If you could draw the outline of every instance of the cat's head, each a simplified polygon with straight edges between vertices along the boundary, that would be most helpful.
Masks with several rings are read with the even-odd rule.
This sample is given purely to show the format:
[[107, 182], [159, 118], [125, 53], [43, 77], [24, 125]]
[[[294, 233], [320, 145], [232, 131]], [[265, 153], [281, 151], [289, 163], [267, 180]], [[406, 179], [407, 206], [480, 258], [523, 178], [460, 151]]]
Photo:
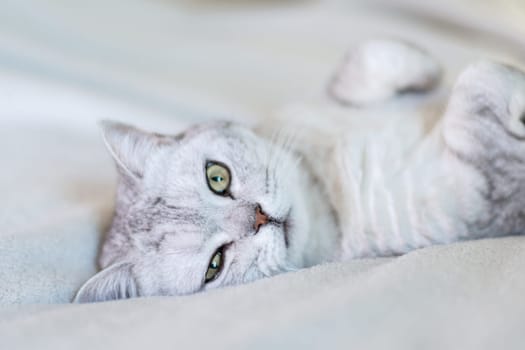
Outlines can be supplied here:
[[308, 231], [308, 213], [300, 190], [308, 177], [298, 164], [299, 160], [287, 146], [286, 138], [277, 138], [278, 142], [266, 141], [247, 128], [229, 123], [200, 124], [177, 136], [169, 136], [146, 132], [120, 123], [106, 122], [103, 126], [104, 140], [117, 165], [119, 176], [115, 214], [111, 228], [104, 243], [100, 259], [103, 270], [93, 277], [80, 289], [75, 300], [79, 302], [99, 301], [138, 296], [165, 295], [183, 295], [228, 285], [243, 283], [289, 270], [300, 263], [301, 252], [304, 248], [304, 237], [295, 233]]

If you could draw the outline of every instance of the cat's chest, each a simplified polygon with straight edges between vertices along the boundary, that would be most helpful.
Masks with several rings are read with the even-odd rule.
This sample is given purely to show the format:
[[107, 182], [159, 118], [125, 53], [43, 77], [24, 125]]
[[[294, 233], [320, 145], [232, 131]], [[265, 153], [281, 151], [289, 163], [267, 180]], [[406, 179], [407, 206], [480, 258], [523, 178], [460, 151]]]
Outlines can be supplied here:
[[457, 184], [448, 177], [447, 165], [443, 161], [443, 150], [440, 140], [439, 118], [431, 115], [421, 115], [415, 110], [411, 113], [391, 113], [382, 120], [374, 119], [360, 122], [353, 119], [318, 133], [310, 133], [310, 142], [303, 144], [303, 153], [312, 172], [323, 184], [332, 206], [336, 212], [341, 233], [341, 241], [343, 258], [369, 257], [399, 254], [438, 242], [444, 243], [453, 239], [447, 233], [458, 228], [455, 222], [450, 222], [449, 213], [456, 204], [450, 193]]

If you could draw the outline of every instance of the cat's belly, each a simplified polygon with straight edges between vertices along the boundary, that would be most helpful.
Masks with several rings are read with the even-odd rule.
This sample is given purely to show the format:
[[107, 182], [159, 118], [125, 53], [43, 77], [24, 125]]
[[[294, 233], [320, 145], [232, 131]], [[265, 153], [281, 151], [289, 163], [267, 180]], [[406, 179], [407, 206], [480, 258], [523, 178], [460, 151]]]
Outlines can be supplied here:
[[340, 229], [342, 233], [341, 246], [343, 259], [366, 257], [396, 255], [433, 244], [453, 242], [466, 234], [467, 226], [464, 220], [476, 216], [479, 209], [465, 204], [461, 201], [471, 203], [475, 202], [476, 193], [465, 189], [469, 181], [476, 181], [475, 174], [459, 174], [469, 170], [454, 162], [440, 145], [438, 135], [422, 135], [415, 145], [403, 147], [403, 142], [390, 139], [386, 136], [379, 142], [370, 139], [357, 143], [348, 138], [334, 149], [327, 161], [326, 168], [330, 169], [327, 186], [332, 204], [337, 213]]
[[[340, 259], [396, 255], [434, 244], [444, 244], [471, 237], [470, 226], [483, 215], [485, 203], [476, 189], [484, 186], [482, 177], [472, 168], [459, 161], [448, 151], [443, 142], [441, 114], [438, 100], [424, 105], [404, 105], [398, 108], [383, 108], [362, 110], [306, 107], [286, 114], [288, 122], [301, 116], [300, 150], [305, 157], [311, 171], [323, 184], [336, 215], [340, 233]], [[331, 117], [322, 119], [320, 115]]]
[[447, 151], [442, 142], [440, 123], [430, 128], [426, 126], [424, 120], [416, 121], [412, 119], [410, 123], [391, 123], [374, 132], [365, 132], [351, 129], [334, 139], [332, 146], [316, 156], [316, 163], [321, 162], [322, 173], [316, 172], [325, 184], [331, 203], [337, 215], [341, 236], [341, 258], [345, 259], [403, 254], [411, 250], [435, 244], [450, 243], [468, 236], [468, 223], [475, 220], [483, 210], [483, 203], [474, 189], [482, 181], [476, 173], [457, 160]]

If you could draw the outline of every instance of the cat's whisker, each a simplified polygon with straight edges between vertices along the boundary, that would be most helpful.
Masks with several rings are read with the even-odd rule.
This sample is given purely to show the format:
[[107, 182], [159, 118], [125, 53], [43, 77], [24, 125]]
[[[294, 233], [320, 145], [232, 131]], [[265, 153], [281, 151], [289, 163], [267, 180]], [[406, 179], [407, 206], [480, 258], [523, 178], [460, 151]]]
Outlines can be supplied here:
[[270, 147], [267, 164], [266, 166], [268, 175], [272, 177], [273, 181], [270, 183], [277, 183], [281, 176], [278, 176], [278, 172], [283, 164], [282, 159], [285, 152], [284, 146], [286, 138], [285, 129], [278, 129], [272, 136], [272, 141]]
[[270, 138], [270, 144], [269, 142], [270, 147], [268, 152], [268, 156], [267, 163], [269, 165], [273, 163], [275, 156], [275, 154], [279, 151], [280, 147], [278, 146], [280, 146], [279, 142], [281, 142], [283, 129], [281, 127], [280, 129], [276, 129], [272, 134]]
[[297, 132], [293, 132], [289, 129], [281, 128], [278, 132], [274, 133], [274, 138], [272, 142], [271, 155], [267, 167], [270, 172], [274, 174], [278, 173], [280, 177], [289, 173], [289, 166], [294, 164], [290, 164], [290, 162], [283, 162], [283, 158], [292, 156], [292, 150], [296, 142], [297, 136]]

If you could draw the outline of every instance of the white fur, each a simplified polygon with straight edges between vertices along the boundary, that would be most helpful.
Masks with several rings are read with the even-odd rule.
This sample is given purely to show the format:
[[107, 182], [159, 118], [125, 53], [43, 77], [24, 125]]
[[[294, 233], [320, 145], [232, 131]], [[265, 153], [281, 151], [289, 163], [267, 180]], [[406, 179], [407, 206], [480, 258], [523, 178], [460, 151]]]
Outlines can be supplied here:
[[367, 105], [393, 97], [396, 93], [406, 91], [428, 91], [438, 84], [441, 74], [441, 67], [427, 53], [417, 47], [400, 42], [389, 40], [372, 40], [359, 45], [348, 52], [342, 64], [336, 73], [329, 87], [329, 92], [341, 103], [353, 105]]
[[[137, 296], [186, 294], [252, 280], [329, 261], [403, 254], [413, 249], [465, 239], [519, 233], [525, 225], [520, 199], [513, 199], [512, 194], [525, 192], [521, 153], [525, 148], [520, 138], [525, 135], [525, 76], [516, 70], [493, 63], [476, 64], [467, 69], [458, 80], [447, 106], [447, 90], [439, 90], [423, 95], [395, 95], [408, 90], [421, 92], [433, 88], [439, 79], [439, 66], [419, 49], [399, 43], [377, 41], [358, 47], [347, 59], [329, 89], [329, 99], [291, 105], [260, 126], [259, 135], [241, 126], [226, 124], [200, 125], [177, 137], [149, 133], [117, 123], [104, 123], [104, 139], [119, 169], [120, 178], [115, 218], [102, 251], [100, 262], [104, 270], [88, 281], [75, 300], [82, 302]], [[206, 184], [205, 165], [210, 160], [226, 164], [231, 171], [231, 198], [212, 193]], [[206, 268], [215, 251], [226, 243], [224, 266], [218, 278], [210, 283], [204, 283]], [[256, 233], [253, 222], [257, 205], [279, 224], [266, 224]], [[482, 221], [497, 209], [505, 211], [502, 217], [493, 216], [487, 225]], [[354, 106], [367, 103], [366, 109]]]

